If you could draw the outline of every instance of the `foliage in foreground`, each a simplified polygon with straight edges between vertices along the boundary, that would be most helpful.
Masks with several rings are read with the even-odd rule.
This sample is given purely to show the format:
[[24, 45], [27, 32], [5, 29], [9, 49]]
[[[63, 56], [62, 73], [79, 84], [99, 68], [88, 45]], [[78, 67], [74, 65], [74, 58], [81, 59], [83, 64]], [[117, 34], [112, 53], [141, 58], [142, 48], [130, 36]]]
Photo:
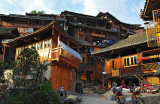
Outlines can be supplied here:
[[4, 100], [4, 98], [0, 103], [1, 104], [58, 104], [60, 100], [59, 96], [54, 90], [53, 92], [51, 84], [49, 81], [43, 85], [40, 90], [37, 90], [30, 93], [26, 93], [20, 92], [15, 96], [11, 96], [8, 98]]
[[[46, 83], [46, 80], [44, 76], [44, 72], [47, 70], [47, 66], [50, 65], [45, 63], [40, 63], [40, 59], [37, 51], [33, 47], [31, 48], [24, 48], [19, 55], [15, 63], [11, 69], [13, 70], [13, 77], [12, 75], [13, 81], [14, 83], [12, 87], [8, 89], [6, 89], [6, 92], [4, 92], [6, 96], [3, 96], [3, 98], [0, 104], [58, 104], [59, 101], [59, 97], [57, 93], [52, 90], [52, 87], [50, 82], [48, 80]], [[4, 65], [0, 65], [1, 68], [2, 66], [2, 69], [6, 69]]]

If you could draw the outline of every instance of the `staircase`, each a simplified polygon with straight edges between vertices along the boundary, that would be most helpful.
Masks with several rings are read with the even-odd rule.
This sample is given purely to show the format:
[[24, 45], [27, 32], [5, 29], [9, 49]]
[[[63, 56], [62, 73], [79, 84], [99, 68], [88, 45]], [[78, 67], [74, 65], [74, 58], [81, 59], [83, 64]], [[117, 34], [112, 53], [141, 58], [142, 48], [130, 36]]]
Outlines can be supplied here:
[[141, 76], [142, 75], [136, 74], [138, 75], [134, 74], [135, 77], [138, 78], [139, 81], [144, 83], [145, 84], [153, 85], [150, 83]]

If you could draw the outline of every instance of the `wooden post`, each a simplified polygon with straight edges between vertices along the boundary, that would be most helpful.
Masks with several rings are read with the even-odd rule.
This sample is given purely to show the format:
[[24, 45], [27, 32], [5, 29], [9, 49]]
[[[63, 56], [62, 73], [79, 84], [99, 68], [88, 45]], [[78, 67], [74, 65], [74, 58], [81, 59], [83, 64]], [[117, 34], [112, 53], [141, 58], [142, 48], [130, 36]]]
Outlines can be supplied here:
[[121, 58], [119, 54], [120, 65], [119, 74], [120, 79], [122, 74], [121, 62]]
[[5, 53], [6, 47], [4, 45], [3, 57], [3, 62], [5, 58]]
[[58, 58], [57, 62], [59, 62], [60, 49], [59, 46], [61, 45], [59, 44], [60, 38], [60, 33], [58, 33], [58, 45], [57, 43], [58, 47], [57, 45], [58, 51]]

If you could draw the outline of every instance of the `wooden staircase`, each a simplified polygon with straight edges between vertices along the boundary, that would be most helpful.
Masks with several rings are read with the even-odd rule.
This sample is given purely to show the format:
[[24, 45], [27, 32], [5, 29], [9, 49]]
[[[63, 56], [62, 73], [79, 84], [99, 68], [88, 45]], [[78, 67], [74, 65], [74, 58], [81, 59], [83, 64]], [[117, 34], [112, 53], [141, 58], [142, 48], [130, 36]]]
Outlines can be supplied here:
[[134, 74], [135, 77], [138, 78], [139, 81], [144, 83], [145, 84], [153, 85], [150, 83], [141, 76], [142, 75], [136, 74], [138, 75]]

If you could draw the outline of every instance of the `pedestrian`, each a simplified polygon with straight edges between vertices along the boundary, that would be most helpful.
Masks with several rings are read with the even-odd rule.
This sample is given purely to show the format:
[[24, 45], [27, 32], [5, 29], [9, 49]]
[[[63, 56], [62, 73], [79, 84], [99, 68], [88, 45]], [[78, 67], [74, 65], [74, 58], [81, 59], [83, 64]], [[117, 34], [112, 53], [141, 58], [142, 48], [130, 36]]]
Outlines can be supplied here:
[[81, 88], [81, 94], [83, 94], [84, 83], [83, 85], [82, 83]]

